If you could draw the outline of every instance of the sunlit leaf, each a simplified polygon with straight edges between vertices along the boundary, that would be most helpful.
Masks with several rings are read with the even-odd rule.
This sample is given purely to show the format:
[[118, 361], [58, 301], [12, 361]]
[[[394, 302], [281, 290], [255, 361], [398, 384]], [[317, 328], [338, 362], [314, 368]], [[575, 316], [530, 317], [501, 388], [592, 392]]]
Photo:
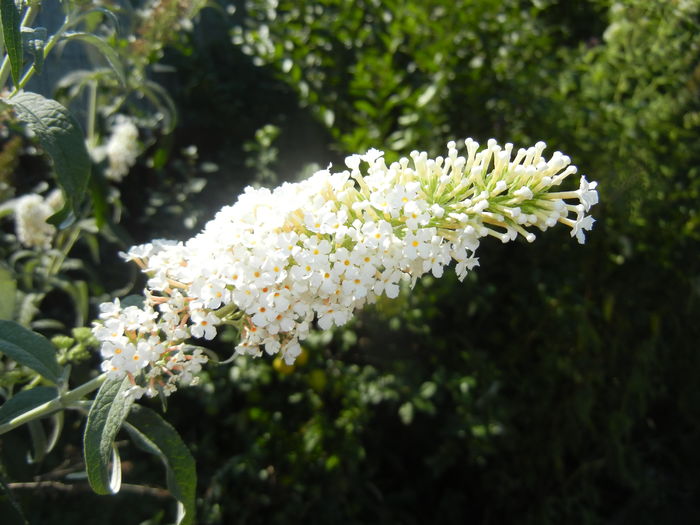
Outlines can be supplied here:
[[114, 443], [115, 438], [133, 404], [133, 398], [123, 394], [131, 385], [127, 377], [119, 379], [107, 379], [103, 384], [98, 392], [88, 415], [84, 436], [84, 456], [89, 483], [94, 491], [98, 494], [113, 494], [119, 491], [121, 484], [121, 466], [118, 452]]
[[37, 93], [23, 92], [9, 99], [18, 117], [34, 134], [47, 154], [51, 157], [59, 184], [63, 190], [66, 202], [65, 207], [48, 220], [53, 224], [60, 224], [76, 214], [85, 194], [90, 174], [91, 162], [85, 145], [84, 136], [79, 124], [66, 108], [54, 100], [47, 99]]

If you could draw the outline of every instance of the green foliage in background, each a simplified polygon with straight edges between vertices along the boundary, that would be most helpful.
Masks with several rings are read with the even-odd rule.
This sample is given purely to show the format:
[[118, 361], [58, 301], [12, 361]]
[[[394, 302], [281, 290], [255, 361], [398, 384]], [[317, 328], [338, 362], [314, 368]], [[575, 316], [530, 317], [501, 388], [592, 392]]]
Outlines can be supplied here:
[[[305, 2], [271, 8], [267, 2], [248, 2], [231, 36], [256, 65], [273, 67], [279, 79], [291, 85], [333, 137], [337, 150], [439, 148], [446, 138], [471, 135], [483, 140], [491, 136], [521, 144], [540, 136], [553, 148], [572, 153], [575, 162], [600, 181], [602, 206], [595, 234], [585, 247], [565, 245], [554, 235], [536, 255], [527, 246], [491, 247], [481, 255], [482, 268], [464, 285], [448, 279], [418, 286], [402, 303], [380, 304], [353, 327], [309, 348], [310, 362], [288, 375], [281, 375], [264, 362], [246, 363], [242, 369], [282, 386], [257, 388], [222, 379], [237, 409], [226, 434], [243, 440], [234, 457], [213, 477], [223, 497], [204, 500], [212, 523], [232, 519], [222, 498], [241, 485], [258, 487], [259, 496], [241, 495], [236, 514], [241, 523], [306, 519], [329, 523], [336, 512], [349, 522], [387, 522], [648, 523], [693, 521], [698, 518], [695, 441], [698, 437], [697, 343], [698, 289], [697, 166], [700, 136], [697, 127], [698, 2], [650, 2], [532, 3], [483, 1], [457, 6], [443, 2], [397, 3]], [[215, 406], [222, 387], [214, 380], [211, 403]], [[220, 413], [229, 412], [228, 396]]]

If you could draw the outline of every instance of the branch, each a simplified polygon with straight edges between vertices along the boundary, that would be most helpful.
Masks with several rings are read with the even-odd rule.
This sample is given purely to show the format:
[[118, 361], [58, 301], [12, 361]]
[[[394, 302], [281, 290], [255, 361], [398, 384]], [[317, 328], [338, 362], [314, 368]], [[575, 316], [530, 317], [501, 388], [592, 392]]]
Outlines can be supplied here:
[[[70, 484], [57, 481], [34, 481], [32, 482], [20, 482], [8, 483], [7, 486], [12, 490], [50, 490], [67, 493], [74, 493], [93, 492], [88, 483], [82, 483]], [[171, 498], [172, 496], [168, 490], [161, 488], [141, 485], [122, 483], [120, 492], [125, 492], [143, 496], [149, 496], [161, 499]]]

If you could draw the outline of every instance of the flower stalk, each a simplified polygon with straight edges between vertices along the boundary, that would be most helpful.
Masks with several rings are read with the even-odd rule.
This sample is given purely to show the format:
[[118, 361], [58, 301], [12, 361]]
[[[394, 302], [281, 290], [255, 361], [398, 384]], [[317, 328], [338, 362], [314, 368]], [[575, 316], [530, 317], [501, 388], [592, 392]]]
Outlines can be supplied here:
[[15, 417], [6, 423], [0, 425], [0, 435], [10, 431], [30, 421], [45, 417], [58, 410], [69, 408], [88, 394], [98, 389], [107, 378], [107, 374], [104, 373], [72, 390], [59, 395], [55, 398]]

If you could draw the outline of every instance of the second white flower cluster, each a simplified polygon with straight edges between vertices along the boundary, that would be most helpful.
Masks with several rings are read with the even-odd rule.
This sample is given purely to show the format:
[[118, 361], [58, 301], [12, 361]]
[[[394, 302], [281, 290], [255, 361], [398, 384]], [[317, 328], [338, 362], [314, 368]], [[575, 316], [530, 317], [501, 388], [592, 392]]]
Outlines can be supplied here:
[[301, 183], [287, 183], [273, 190], [247, 188], [234, 205], [223, 208], [201, 233], [184, 243], [159, 241], [133, 248], [128, 254], [149, 276], [143, 308], [120, 308], [118, 303], [103, 305], [102, 321], [95, 327], [95, 333], [103, 342], [104, 370], [116, 375], [130, 374], [135, 384], [134, 395], [170, 393], [179, 381], [189, 382], [206, 358], [200, 351], [191, 352], [186, 342], [189, 338], [213, 339], [222, 323], [236, 325], [241, 337], [235, 353], [255, 355], [281, 353], [287, 363], [293, 363], [315, 322], [322, 329], [344, 325], [358, 309], [384, 295], [396, 298], [402, 278], [414, 282], [428, 272], [438, 278], [453, 259], [460, 280], [479, 263], [474, 254], [482, 238], [490, 235], [506, 243], [520, 235], [531, 242], [535, 239], [532, 227], [543, 231], [559, 222], [572, 228], [572, 233], [581, 243], [594, 221], [587, 213], [598, 200], [596, 185], [582, 177], [577, 191], [551, 191], [576, 170], [568, 158], [557, 151], [548, 161], [543, 158], [544, 142], [514, 153], [511, 143], [502, 148], [492, 139], [482, 151], [474, 140], [465, 140], [466, 154], [461, 156], [455, 142], [449, 142], [447, 156], [429, 159], [426, 153], [413, 152], [410, 157], [387, 165], [380, 150], [346, 158], [347, 169], [336, 173], [324, 169]]

